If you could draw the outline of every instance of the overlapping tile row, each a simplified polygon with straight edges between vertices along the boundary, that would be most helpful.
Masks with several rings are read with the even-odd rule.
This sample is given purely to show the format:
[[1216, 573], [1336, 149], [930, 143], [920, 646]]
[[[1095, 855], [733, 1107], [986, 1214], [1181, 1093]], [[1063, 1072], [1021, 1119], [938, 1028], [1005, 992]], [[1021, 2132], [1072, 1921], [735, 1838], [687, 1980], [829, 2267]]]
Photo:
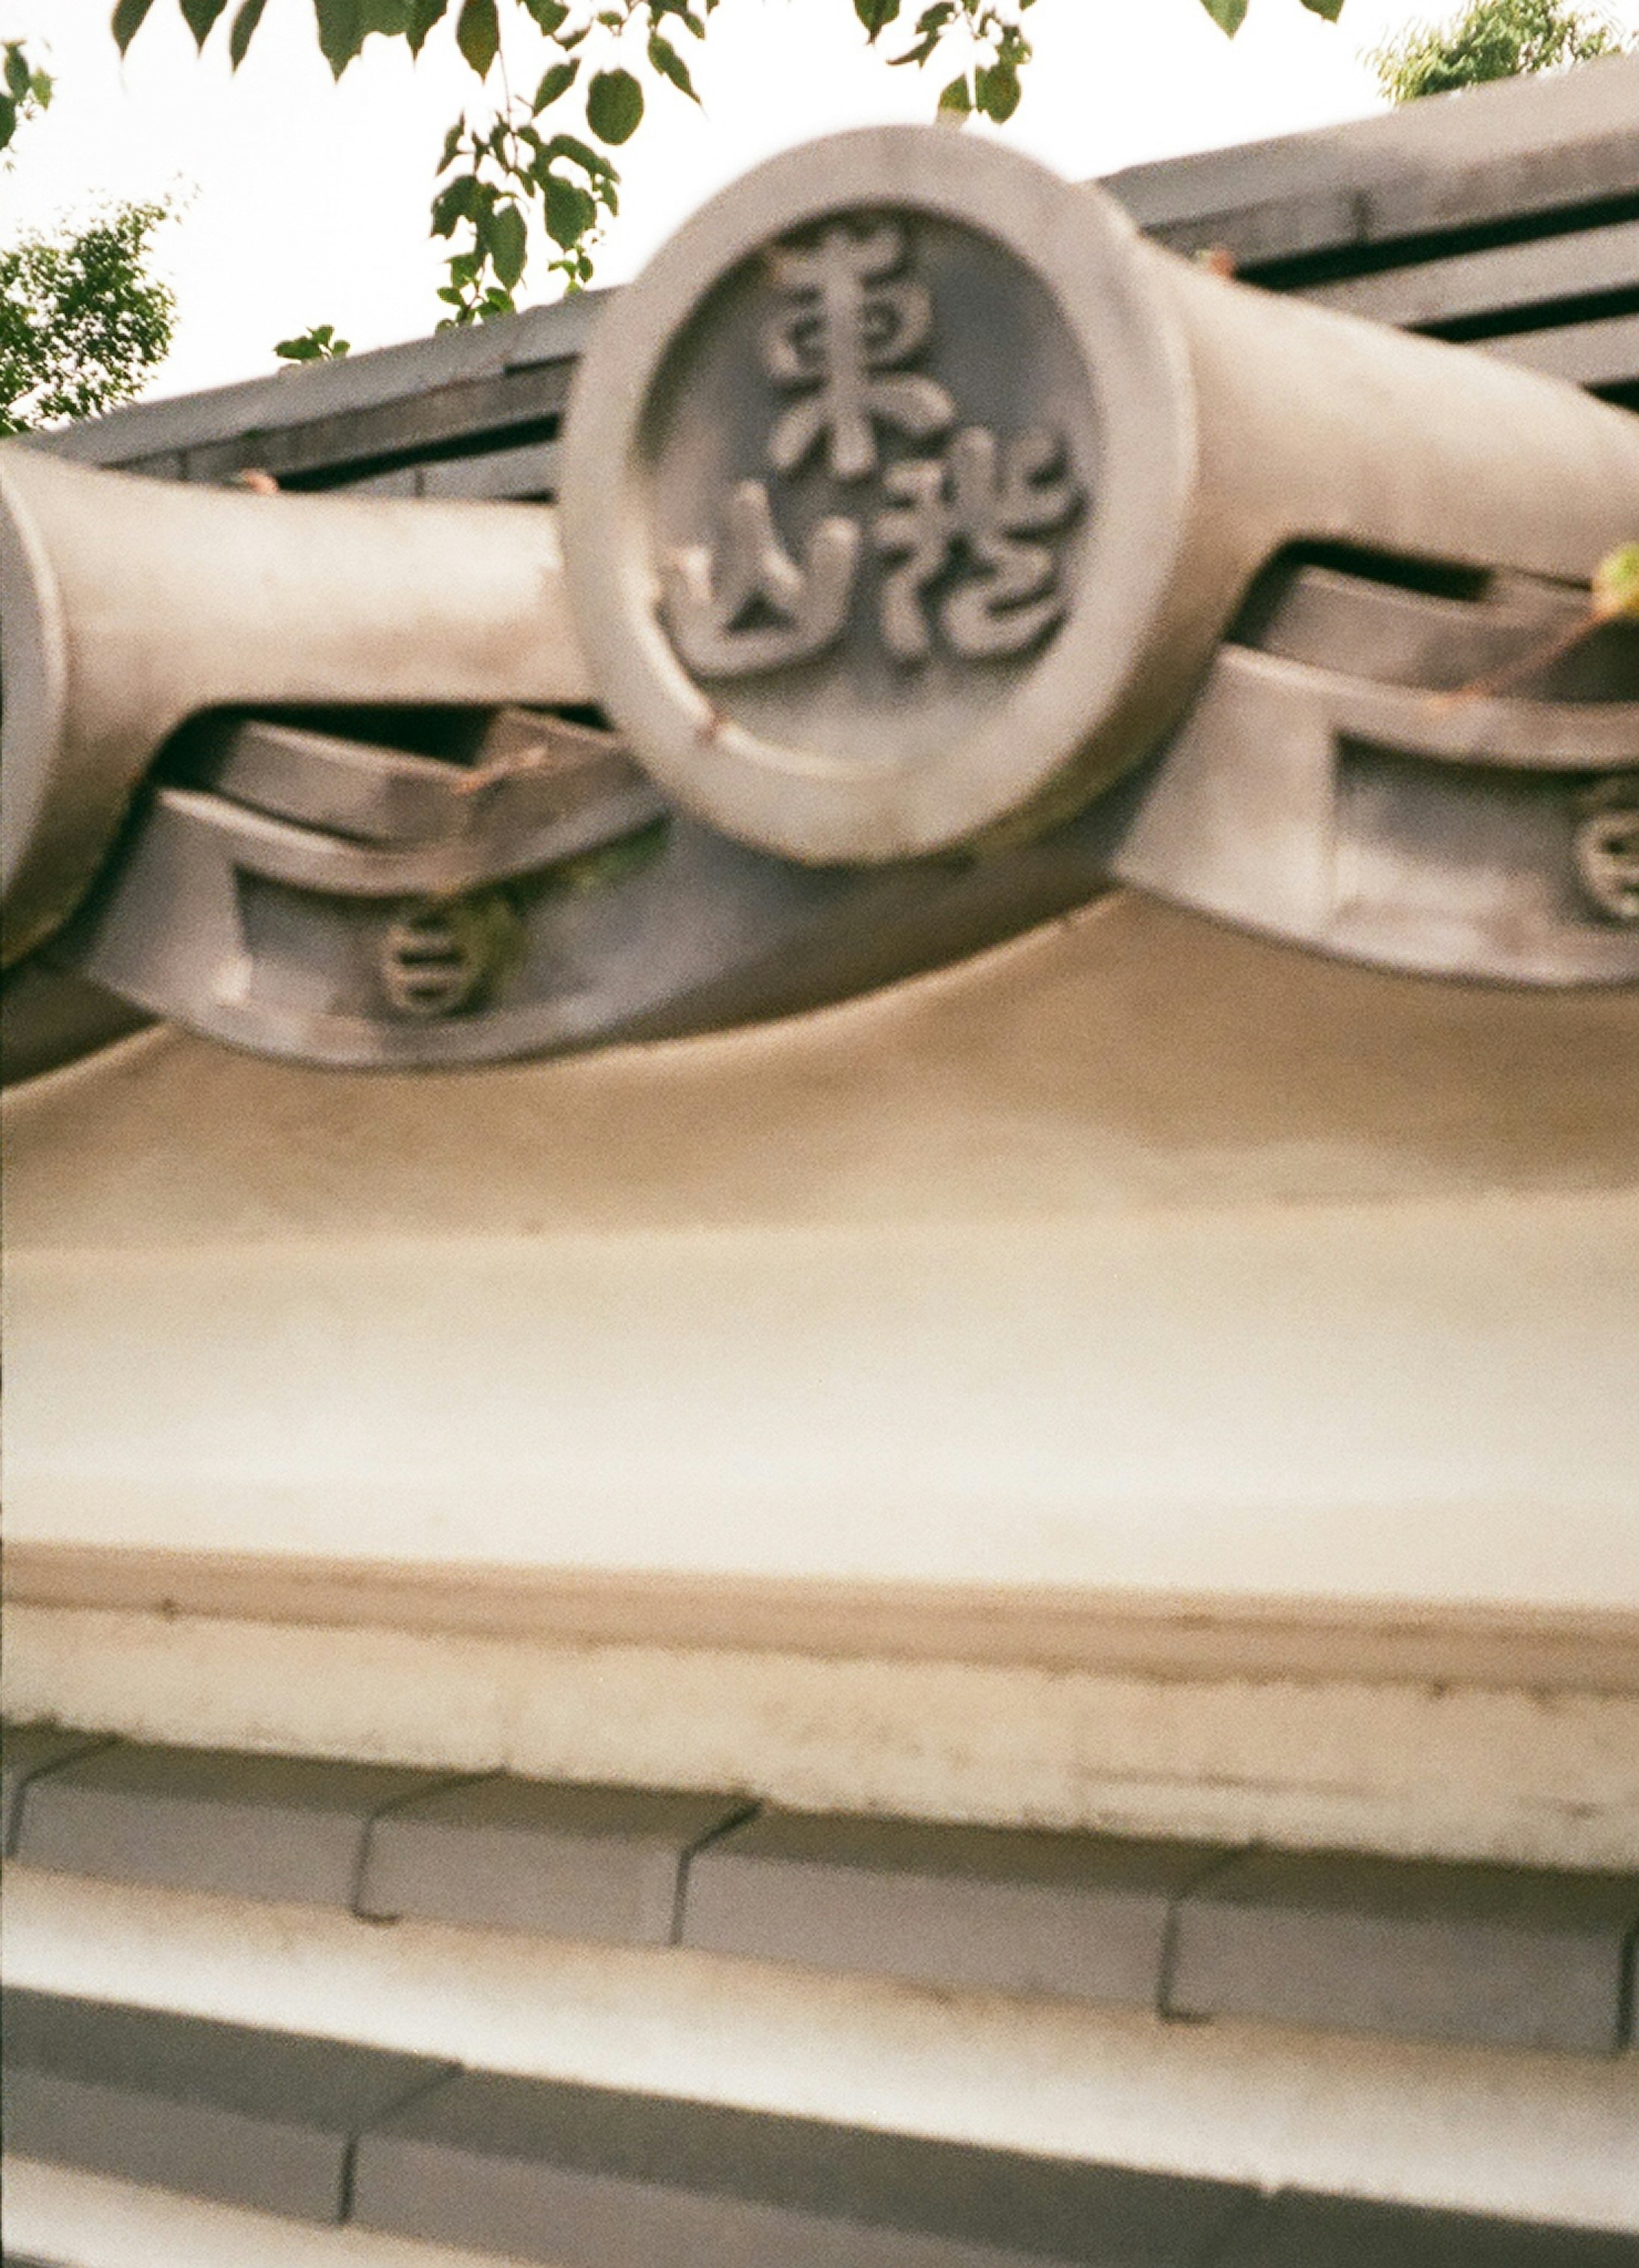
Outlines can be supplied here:
[[[1333, 129], [1130, 169], [1104, 183], [1147, 232], [1185, 253], [1213, 247], [1230, 254], [1247, 279], [1385, 321], [1459, 339], [1639, 405], [1639, 140], [1630, 129], [1639, 94], [1639, 58], [1625, 58], [1559, 80], [1515, 80]], [[167, 402], [137, 405], [51, 436], [45, 445], [94, 462], [168, 478], [218, 483], [254, 467], [295, 488], [351, 488], [387, 494], [550, 499], [557, 492], [557, 452], [578, 356], [606, 296], [595, 291], [475, 328]]]
[[510, 2077], [329, 2041], [28, 1992], [6, 1995], [5, 2128], [14, 2154], [297, 2220], [352, 2226], [569, 2268], [1636, 2268], [1639, 2238], [1373, 2204], [1045, 2157], [576, 2084]]
[[1218, 250], [1251, 282], [1520, 363], [1639, 409], [1639, 56], [1628, 56], [1554, 80], [1521, 78], [1333, 129], [1133, 168], [1107, 183], [1149, 234], [1181, 251]]
[[54, 433], [46, 445], [71, 456], [157, 477], [220, 484], [253, 468], [296, 490], [352, 487], [391, 494], [515, 497], [550, 497], [556, 488], [555, 453], [576, 362], [605, 295], [594, 291], [464, 332], [445, 332], [410, 344], [158, 403], [143, 404]]
[[361, 1914], [719, 1954], [958, 1989], [1039, 1995], [1151, 2010], [1164, 2018], [1249, 2020], [1512, 2049], [1611, 2056], [1628, 2043], [1639, 1919], [1639, 1874], [1600, 1874], [785, 1812], [733, 1795], [615, 1788], [139, 1744], [25, 1727], [6, 1737], [6, 1846], [24, 1863], [43, 1869], [238, 1897], [307, 1903]]

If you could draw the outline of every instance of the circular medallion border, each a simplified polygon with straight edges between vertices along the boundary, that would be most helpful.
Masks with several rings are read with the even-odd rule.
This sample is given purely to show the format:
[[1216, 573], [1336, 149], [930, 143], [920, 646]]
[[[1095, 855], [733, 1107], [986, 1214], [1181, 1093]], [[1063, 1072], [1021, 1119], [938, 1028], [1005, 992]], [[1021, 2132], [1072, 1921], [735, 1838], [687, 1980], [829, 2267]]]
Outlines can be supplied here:
[[[1111, 202], [998, 144], [939, 127], [892, 127], [845, 134], [801, 147], [760, 167], [708, 203], [603, 310], [578, 372], [568, 421], [561, 504], [567, 575], [578, 629], [605, 706], [654, 779], [689, 809], [732, 836], [807, 864], [876, 863], [949, 850], [1040, 810], [1045, 823], [1091, 797], [1141, 751], [1100, 747], [1100, 730], [1128, 697], [1178, 569], [1194, 463], [1195, 436], [1188, 354], [1168, 295], [1127, 221]], [[953, 225], [998, 247], [1045, 288], [1079, 363], [1097, 431], [1098, 488], [1087, 510], [1075, 585], [1055, 630], [1000, 702], [983, 704], [972, 725], [898, 763], [864, 747], [858, 762], [841, 761], [727, 716], [689, 674], [661, 620], [650, 452], [654, 397], [674, 350], [711, 294], [752, 258], [797, 231], [860, 211]]]

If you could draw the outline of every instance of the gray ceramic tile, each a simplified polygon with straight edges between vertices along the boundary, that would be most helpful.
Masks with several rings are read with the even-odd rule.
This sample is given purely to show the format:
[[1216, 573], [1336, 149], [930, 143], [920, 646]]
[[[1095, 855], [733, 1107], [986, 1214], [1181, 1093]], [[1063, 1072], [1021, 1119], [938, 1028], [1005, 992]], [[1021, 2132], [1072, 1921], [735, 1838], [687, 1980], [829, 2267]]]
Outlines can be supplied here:
[[1312, 2197], [1293, 2192], [1269, 2200], [1237, 2227], [1225, 2253], [1214, 2258], [1213, 2268], [1639, 2268], [1639, 2236], [1520, 2223], [1344, 2198]]
[[10, 1856], [15, 1849], [25, 1793], [29, 1785], [48, 1772], [92, 1750], [108, 1745], [112, 1736], [63, 1729], [46, 1725], [6, 1725], [0, 1732], [0, 1850]]
[[832, 1816], [766, 1813], [713, 1844], [689, 1866], [683, 1941], [706, 1949], [933, 1982], [1073, 1996], [1147, 2007], [1156, 2001], [1168, 1912], [1174, 1896], [1226, 1855], [1211, 1846]]
[[350, 2151], [359, 2129], [446, 2075], [452, 2066], [340, 2043], [32, 1992], [7, 1992], [3, 2001], [5, 2034], [4, 2117], [8, 2149], [17, 2154], [269, 2212], [325, 2222], [343, 2218]]
[[572, 2268], [1179, 2268], [1200, 2262], [1248, 2199], [1237, 2188], [1032, 2158], [720, 2108], [576, 2087], [465, 2074], [388, 2119], [360, 2141], [355, 2172], [355, 2217], [364, 2225]]
[[351, 1905], [369, 1821], [381, 1808], [448, 1778], [419, 1771], [177, 1748], [120, 1744], [84, 1758], [33, 1784], [24, 1807], [17, 1854], [29, 1863], [67, 1872], [260, 1898]]
[[662, 1944], [672, 1939], [681, 1867], [686, 1853], [747, 1809], [739, 1799], [498, 1778], [436, 1791], [395, 1808], [373, 1828], [360, 1897], [360, 1911], [617, 1941]]
[[1255, 1853], [1240, 1858], [1183, 1901], [1170, 2005], [1177, 2014], [1227, 2015], [1506, 2046], [1613, 2053], [1621, 2044], [1623, 1947], [1639, 1921], [1639, 1878], [1418, 1862], [1339, 1854]]

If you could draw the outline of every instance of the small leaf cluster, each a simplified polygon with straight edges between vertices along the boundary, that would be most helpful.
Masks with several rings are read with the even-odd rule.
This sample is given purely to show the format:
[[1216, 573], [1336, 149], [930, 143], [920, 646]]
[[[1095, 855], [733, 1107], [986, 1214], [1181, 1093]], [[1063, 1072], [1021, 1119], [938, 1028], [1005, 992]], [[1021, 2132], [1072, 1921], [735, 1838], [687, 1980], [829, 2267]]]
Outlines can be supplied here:
[[1442, 25], [1417, 25], [1363, 58], [1374, 70], [1383, 93], [1397, 104], [1507, 77], [1562, 69], [1621, 51], [1625, 42], [1607, 19], [1574, 5], [1574, 0], [1471, 0], [1464, 12]]
[[[504, 99], [488, 119], [474, 126], [463, 116], [447, 136], [431, 215], [433, 236], [448, 239], [464, 229], [469, 239], [448, 257], [448, 282], [437, 295], [451, 310], [440, 327], [460, 326], [512, 312], [528, 256], [532, 216], [551, 247], [546, 268], [573, 291], [592, 280], [594, 248], [605, 219], [618, 214], [620, 173], [606, 151], [627, 143], [641, 123], [647, 107], [644, 77], [617, 59], [621, 41], [637, 38], [646, 74], [698, 102], [690, 70], [671, 33], [672, 24], [698, 41], [716, 0], [617, 0], [575, 5], [569, 0], [515, 0], [549, 44], [550, 60], [529, 98], [513, 97], [503, 70]], [[482, 79], [502, 53], [495, 0], [463, 0], [454, 31], [461, 54]], [[580, 109], [584, 132], [547, 117], [572, 98]], [[609, 58], [599, 68], [585, 69], [587, 55], [601, 48]]]
[[49, 105], [55, 83], [46, 72], [30, 64], [23, 43], [12, 40], [0, 47], [0, 151], [9, 146], [20, 122]]
[[[622, 147], [641, 126], [654, 81], [698, 101], [680, 36], [703, 40], [718, 0], [310, 0], [320, 48], [338, 78], [373, 35], [402, 41], [417, 55], [437, 26], [447, 23], [461, 55], [482, 83], [499, 66], [501, 98], [481, 120], [460, 119], [447, 137], [431, 211], [433, 237], [449, 242], [443, 328], [513, 312], [536, 227], [550, 248], [547, 267], [572, 291], [591, 280], [601, 228], [618, 210], [619, 170], [604, 152]], [[940, 92], [936, 114], [956, 125], [976, 114], [1005, 124], [1022, 100], [1021, 72], [1032, 55], [1020, 20], [1036, 0], [928, 0], [916, 17], [907, 47], [887, 61], [921, 69], [956, 44], [964, 66]], [[269, 0], [175, 0], [181, 16], [201, 48], [225, 17], [233, 66], [244, 61]], [[505, 48], [506, 37], [545, 42], [546, 65], [531, 98], [513, 95]], [[905, 0], [813, 0], [813, 4], [851, 6], [870, 44], [899, 20]], [[111, 28], [122, 53], [152, 12], [156, 0], [114, 0]], [[1200, 0], [1214, 21], [1232, 35], [1245, 15], [1248, 0]], [[1335, 20], [1344, 0], [1298, 0], [1310, 12]], [[572, 99], [581, 115], [572, 128], [545, 117]], [[1556, 4], [1556, 0], [1509, 0], [1509, 4]]]
[[[1226, 35], [1232, 38], [1239, 30], [1247, 14], [1248, 0], [1202, 0], [1202, 4], [1210, 18]], [[1329, 22], [1338, 21], [1344, 0], [1301, 0], [1301, 4], [1309, 11]]]
[[351, 341], [337, 336], [333, 324], [313, 325], [307, 331], [276, 343], [273, 352], [284, 362], [292, 364], [344, 358], [351, 352]]
[[[470, 232], [470, 243], [448, 259], [449, 281], [438, 296], [454, 311], [445, 324], [461, 325], [512, 311], [528, 251], [528, 212], [534, 202], [555, 253], [548, 266], [577, 289], [592, 276], [590, 244], [602, 216], [618, 211], [618, 176], [611, 162], [585, 139], [566, 131], [543, 131], [537, 121], [573, 82], [577, 59], [550, 68], [531, 101], [509, 101], [495, 118], [475, 128], [461, 118], [446, 138], [432, 215], [433, 236], [450, 239], [463, 225]], [[600, 96], [600, 116], [609, 99]]]
[[[619, 173], [604, 151], [624, 145], [641, 124], [646, 107], [645, 80], [662, 80], [690, 100], [698, 100], [676, 33], [703, 40], [714, 0], [312, 0], [319, 46], [338, 77], [373, 34], [402, 40], [417, 55], [439, 23], [449, 18], [457, 50], [481, 82], [499, 64], [502, 94], [488, 115], [474, 123], [463, 114], [447, 136], [431, 215], [433, 237], [451, 242], [447, 284], [437, 295], [448, 309], [442, 328], [513, 312], [529, 254], [533, 218], [552, 250], [547, 266], [573, 291], [591, 280], [594, 247], [604, 219], [618, 210]], [[503, 47], [504, 20], [546, 43], [549, 60], [531, 98], [513, 96]], [[264, 13], [267, 0], [240, 0], [229, 21], [229, 53], [235, 69], [242, 62]], [[201, 48], [232, 6], [232, 0], [177, 0], [182, 17]], [[111, 28], [122, 53], [150, 15], [155, 0], [116, 0]], [[544, 117], [573, 95], [584, 130], [557, 128]], [[598, 52], [599, 67], [583, 70], [588, 55]]]
[[[1017, 0], [1011, 12], [991, 0], [934, 0], [918, 15], [909, 47], [888, 59], [892, 67], [912, 65], [920, 70], [942, 51], [947, 39], [961, 36], [971, 58], [967, 68], [946, 84], [938, 97], [937, 112], [941, 120], [958, 124], [976, 112], [1003, 124], [1017, 108], [1023, 92], [1019, 73], [1033, 52], [1017, 18], [1035, 0]], [[901, 0], [854, 0], [855, 11], [872, 42], [899, 17]]]
[[175, 300], [168, 286], [151, 275], [146, 265], [152, 234], [170, 215], [167, 203], [121, 205], [63, 237], [31, 236], [0, 251], [0, 435], [16, 433], [101, 413], [133, 398], [169, 351], [175, 320]]

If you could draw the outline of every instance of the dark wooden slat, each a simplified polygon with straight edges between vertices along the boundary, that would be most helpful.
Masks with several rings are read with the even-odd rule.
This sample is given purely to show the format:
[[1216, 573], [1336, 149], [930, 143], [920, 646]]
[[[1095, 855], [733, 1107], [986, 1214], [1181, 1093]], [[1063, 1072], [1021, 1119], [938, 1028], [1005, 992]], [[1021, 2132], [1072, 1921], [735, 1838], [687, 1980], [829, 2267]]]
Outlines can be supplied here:
[[452, 2072], [452, 2065], [349, 2044], [41, 1993], [11, 1990], [4, 1994], [4, 2119], [8, 2148], [19, 2155], [292, 2217], [335, 2224], [346, 2218], [351, 2150], [364, 2128]]
[[802, 2119], [579, 2086], [466, 2073], [380, 2123], [360, 2140], [356, 2164], [353, 2216], [361, 2225], [569, 2268], [698, 2268], [712, 2262], [794, 2268], [1200, 2268], [1253, 2199], [1240, 2185], [1044, 2158]]
[[187, 477], [209, 482], [226, 481], [246, 468], [257, 467], [293, 485], [331, 485], [354, 475], [449, 453], [478, 454], [486, 438], [527, 438], [535, 440], [550, 438], [566, 406], [574, 364], [564, 360], [439, 388], [292, 427], [248, 430], [226, 440], [188, 449]]
[[1238, 2229], [1213, 2268], [1639, 2268], [1639, 2236], [1623, 2233], [1531, 2224], [1359, 2199], [1319, 2197], [1288, 2191], [1266, 2202]]
[[420, 468], [418, 493], [429, 497], [483, 498], [536, 497], [555, 496], [559, 476], [561, 443], [551, 441], [489, 452], [481, 455], [432, 461]]
[[1408, 263], [1385, 271], [1306, 288], [1302, 296], [1334, 310], [1403, 327], [1449, 322], [1470, 316], [1489, 316], [1610, 291], [1639, 287], [1639, 219], [1436, 260]]
[[140, 403], [41, 438], [41, 445], [83, 460], [107, 465], [147, 466], [175, 452], [232, 441], [247, 431], [272, 433], [315, 424], [484, 380], [531, 371], [544, 364], [573, 364], [609, 295], [594, 291], [465, 330], [454, 330], [330, 363], [282, 370], [255, 379], [162, 401]]
[[1128, 169], [1104, 182], [1145, 231], [1183, 251], [1222, 245], [1244, 269], [1341, 247], [1381, 245], [1494, 223], [1502, 216], [1544, 215], [1639, 192], [1639, 55], [1595, 63], [1554, 78], [1510, 81], [1419, 102], [1384, 115], [1335, 128]]
[[668, 1945], [674, 1935], [683, 1866], [696, 1847], [745, 1815], [749, 1807], [735, 1797], [540, 1783], [499, 1777], [442, 1790], [395, 1808], [373, 1827], [358, 1906], [365, 1915], [528, 1930], [603, 1942]]
[[1214, 1845], [770, 1811], [720, 1838], [690, 1864], [683, 1941], [711, 1951], [974, 1988], [1038, 1992], [1152, 2008], [1160, 1998], [1170, 1916], [1179, 1893], [1233, 1854]]
[[56, 1871], [225, 1895], [351, 1906], [373, 1818], [396, 1802], [447, 1783], [450, 1776], [419, 1770], [120, 1742], [106, 1746], [34, 1781], [25, 1792], [16, 1854], [22, 1862]]
[[1267, 1852], [1245, 1853], [1183, 1896], [1178, 1912], [1170, 2013], [1193, 2017], [1234, 2017], [1571, 2053], [1613, 2054], [1624, 2044], [1624, 1962], [1630, 1935], [1639, 1925], [1639, 1875], [1589, 1874], [1334, 1853]]
[[1613, 387], [1639, 381], [1639, 313], [1547, 329], [1515, 333], [1472, 342], [1478, 350], [1587, 387]]

